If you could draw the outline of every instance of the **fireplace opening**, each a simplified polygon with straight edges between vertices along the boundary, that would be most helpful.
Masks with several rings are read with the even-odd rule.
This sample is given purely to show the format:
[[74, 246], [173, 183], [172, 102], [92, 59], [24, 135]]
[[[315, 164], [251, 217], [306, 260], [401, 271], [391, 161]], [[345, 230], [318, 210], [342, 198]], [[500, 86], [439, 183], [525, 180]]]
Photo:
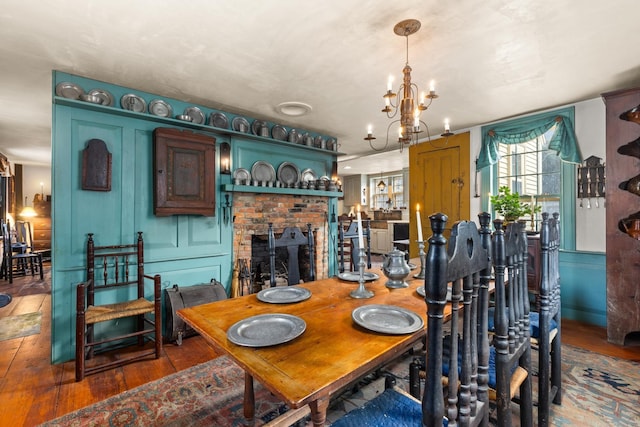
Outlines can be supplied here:
[[[253, 235], [251, 241], [251, 272], [254, 286], [253, 293], [260, 290], [271, 286], [270, 279], [270, 259], [267, 235]], [[276, 286], [288, 286], [288, 261], [289, 255], [286, 247], [276, 247], [275, 258], [275, 268]], [[301, 282], [311, 281], [310, 276], [309, 249], [308, 245], [302, 245], [298, 247], [298, 264], [300, 275]]]

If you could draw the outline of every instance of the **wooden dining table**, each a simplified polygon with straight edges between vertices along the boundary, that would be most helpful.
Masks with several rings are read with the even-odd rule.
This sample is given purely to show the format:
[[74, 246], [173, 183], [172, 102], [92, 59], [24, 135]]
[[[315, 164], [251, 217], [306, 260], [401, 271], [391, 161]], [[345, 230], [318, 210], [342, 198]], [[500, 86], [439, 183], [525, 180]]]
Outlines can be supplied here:
[[[210, 345], [226, 354], [245, 370], [244, 414], [248, 421], [254, 421], [254, 408], [253, 381], [257, 380], [292, 409], [283, 416], [288, 426], [296, 415], [300, 418], [310, 412], [314, 426], [324, 426], [331, 396], [382, 365], [400, 356], [424, 337], [425, 327], [410, 333], [394, 334], [375, 332], [354, 322], [352, 312], [358, 307], [376, 304], [398, 306], [418, 314], [426, 324], [426, 302], [415, 290], [424, 284], [424, 280], [412, 279], [418, 268], [407, 278], [408, 288], [390, 289], [385, 286], [386, 278], [380, 270], [370, 270], [380, 277], [365, 284], [366, 289], [374, 292], [373, 298], [359, 299], [350, 296], [350, 292], [358, 288], [358, 283], [333, 277], [297, 285], [310, 291], [312, 296], [303, 301], [286, 304], [277, 304], [260, 301], [255, 294], [210, 303], [180, 310], [177, 314], [202, 335]], [[282, 344], [255, 347], [234, 344], [226, 334], [235, 323], [254, 316], [274, 313], [293, 315], [305, 320], [306, 328], [300, 336]]]

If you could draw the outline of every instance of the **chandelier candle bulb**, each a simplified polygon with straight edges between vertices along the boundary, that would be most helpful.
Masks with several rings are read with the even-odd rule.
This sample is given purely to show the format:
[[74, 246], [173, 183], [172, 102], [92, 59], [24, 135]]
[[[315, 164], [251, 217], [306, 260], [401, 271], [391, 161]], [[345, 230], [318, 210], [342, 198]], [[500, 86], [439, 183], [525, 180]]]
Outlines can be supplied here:
[[450, 131], [450, 126], [449, 119], [445, 119], [444, 122], [445, 133], [451, 132]]
[[435, 82], [436, 81], [432, 80], [430, 82], [429, 90], [431, 94], [435, 93]]
[[418, 240], [419, 242], [423, 242], [423, 238], [421, 222], [420, 211], [420, 206], [421, 205], [417, 204], [416, 209], [417, 226], [418, 234]]
[[389, 75], [387, 86], [387, 90], [390, 91], [392, 91], [393, 79], [393, 75]]
[[364, 248], [363, 234], [362, 229], [362, 223], [361, 216], [360, 205], [358, 205], [357, 214], [357, 220], [358, 236], [359, 248], [362, 249]]

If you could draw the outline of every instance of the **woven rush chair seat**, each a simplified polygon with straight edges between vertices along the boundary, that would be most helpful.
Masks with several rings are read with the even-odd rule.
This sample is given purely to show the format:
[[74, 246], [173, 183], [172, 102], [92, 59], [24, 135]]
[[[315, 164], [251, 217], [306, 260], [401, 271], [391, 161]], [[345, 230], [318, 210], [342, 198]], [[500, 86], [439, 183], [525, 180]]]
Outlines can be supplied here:
[[154, 304], [144, 298], [139, 298], [132, 301], [96, 306], [89, 306], [85, 312], [85, 323], [90, 324], [111, 320], [148, 313], [152, 313], [154, 310]]

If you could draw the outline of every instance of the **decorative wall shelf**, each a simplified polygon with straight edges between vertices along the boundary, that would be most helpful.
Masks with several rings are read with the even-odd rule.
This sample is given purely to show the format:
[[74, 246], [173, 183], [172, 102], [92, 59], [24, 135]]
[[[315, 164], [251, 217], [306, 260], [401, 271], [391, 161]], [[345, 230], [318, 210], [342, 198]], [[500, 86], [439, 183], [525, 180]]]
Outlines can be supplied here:
[[226, 184], [222, 186], [222, 191], [233, 192], [258, 193], [277, 194], [304, 195], [328, 197], [343, 197], [343, 192], [316, 190], [275, 187], [266, 187], [246, 185], [240, 185]]
[[244, 139], [253, 140], [274, 144], [281, 146], [289, 146], [317, 152], [330, 153], [340, 156], [345, 155], [345, 153], [289, 142], [238, 131], [231, 129], [225, 129], [203, 124], [195, 124], [191, 122], [180, 120], [170, 117], [162, 117], [147, 113], [142, 113], [124, 109], [86, 102], [58, 96], [54, 96], [53, 99], [54, 104], [62, 105], [92, 111], [139, 119], [182, 127], [199, 131], [213, 133], [217, 135], [225, 135], [244, 138]]

